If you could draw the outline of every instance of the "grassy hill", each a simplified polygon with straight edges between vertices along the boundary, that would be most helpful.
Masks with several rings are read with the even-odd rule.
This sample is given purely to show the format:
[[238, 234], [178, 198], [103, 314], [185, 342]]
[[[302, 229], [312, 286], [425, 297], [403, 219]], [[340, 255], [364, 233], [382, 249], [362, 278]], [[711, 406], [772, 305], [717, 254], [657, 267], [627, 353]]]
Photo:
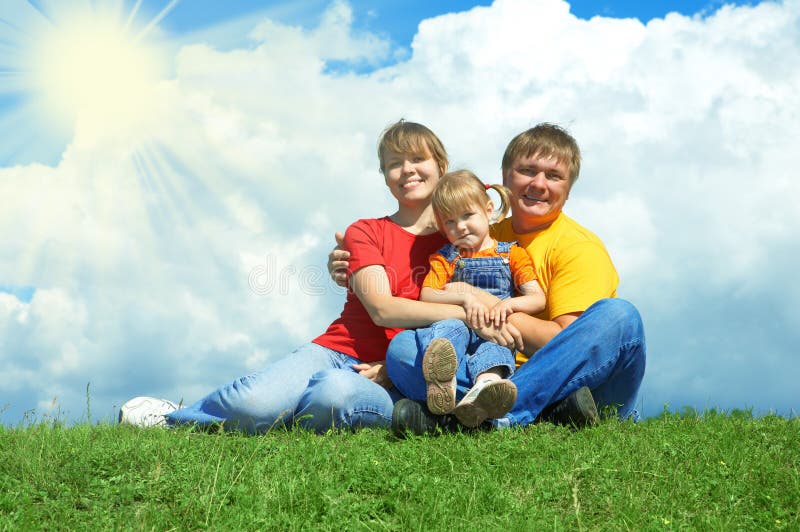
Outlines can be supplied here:
[[235, 434], [208, 434], [187, 430], [140, 429], [104, 424], [67, 427], [51, 422], [16, 428], [0, 428], [0, 530], [43, 529], [224, 529], [475, 530], [479, 529], [654, 530], [688, 529], [735, 530], [800, 530], [800, 418], [754, 417], [745, 412], [667, 414], [639, 423], [608, 421], [595, 428], [576, 432], [545, 424], [523, 429], [395, 440], [387, 432], [369, 430], [320, 436], [295, 430], [277, 431], [256, 438]]

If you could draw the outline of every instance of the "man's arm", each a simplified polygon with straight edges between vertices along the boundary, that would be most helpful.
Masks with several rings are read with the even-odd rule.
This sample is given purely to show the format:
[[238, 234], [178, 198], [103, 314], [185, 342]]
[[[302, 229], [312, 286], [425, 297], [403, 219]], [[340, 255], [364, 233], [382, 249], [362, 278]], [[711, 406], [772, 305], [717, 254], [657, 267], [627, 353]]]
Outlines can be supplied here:
[[615, 296], [618, 282], [618, 275], [605, 248], [600, 242], [587, 241], [571, 245], [558, 251], [551, 259], [555, 274], [550, 280], [548, 288], [547, 302], [552, 321], [542, 320], [524, 314], [516, 313], [509, 318], [519, 329], [525, 341], [525, 347], [522, 352], [530, 356], [578, 318], [591, 305], [601, 299]]
[[512, 324], [519, 330], [523, 338], [524, 346], [520, 351], [529, 356], [531, 356], [564, 329], [576, 320], [583, 312], [576, 312], [561, 315], [555, 318], [551, 321], [539, 319], [524, 313], [516, 313], [511, 315], [508, 320]]
[[346, 288], [348, 285], [348, 278], [347, 271], [349, 264], [350, 253], [344, 247], [344, 237], [343, 233], [337, 231], [335, 234], [337, 245], [331, 252], [328, 257], [328, 268], [329, 274], [334, 282], [338, 285]]

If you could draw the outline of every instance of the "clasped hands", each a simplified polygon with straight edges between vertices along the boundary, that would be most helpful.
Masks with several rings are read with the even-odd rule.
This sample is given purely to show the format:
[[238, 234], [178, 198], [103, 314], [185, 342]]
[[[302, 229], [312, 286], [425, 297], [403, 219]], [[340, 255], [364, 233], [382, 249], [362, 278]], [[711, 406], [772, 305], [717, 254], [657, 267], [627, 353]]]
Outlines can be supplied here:
[[445, 286], [445, 291], [458, 291], [463, 294], [464, 300], [462, 304], [466, 314], [466, 324], [479, 336], [487, 340], [512, 350], [522, 350], [524, 346], [521, 334], [517, 327], [508, 321], [509, 316], [514, 312], [510, 307], [508, 300], [500, 300], [485, 291], [472, 287], [464, 283], [452, 283]]
[[[481, 291], [484, 298], [494, 298], [491, 308], [477, 294], [478, 289], [472, 289], [471, 303], [462, 305], [466, 313], [466, 323], [472, 330], [482, 338], [513, 350], [522, 350], [524, 346], [521, 333], [508, 319], [512, 312], [503, 301], [499, 301], [490, 294]], [[335, 234], [337, 246], [328, 256], [328, 271], [336, 284], [343, 287], [347, 287], [348, 280], [347, 271], [349, 264], [350, 253], [342, 248], [344, 244], [344, 236], [340, 231]], [[462, 290], [469, 286], [462, 283], [454, 283], [459, 285]]]

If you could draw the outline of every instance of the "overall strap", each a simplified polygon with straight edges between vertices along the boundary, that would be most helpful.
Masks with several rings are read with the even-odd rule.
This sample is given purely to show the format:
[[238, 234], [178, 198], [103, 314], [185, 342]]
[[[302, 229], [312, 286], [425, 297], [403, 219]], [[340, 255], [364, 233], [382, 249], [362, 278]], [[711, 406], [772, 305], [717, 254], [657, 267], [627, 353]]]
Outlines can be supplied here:
[[498, 241], [496, 248], [496, 253], [502, 257], [503, 257], [507, 262], [510, 256], [510, 249], [517, 244], [516, 241], [508, 242], [504, 242]]
[[460, 257], [459, 256], [458, 249], [452, 244], [447, 244], [441, 248], [438, 252], [440, 254], [449, 262], [451, 263]]
[[516, 242], [509, 242], [497, 241], [497, 244], [496, 249], [497, 253], [509, 253], [511, 246]]

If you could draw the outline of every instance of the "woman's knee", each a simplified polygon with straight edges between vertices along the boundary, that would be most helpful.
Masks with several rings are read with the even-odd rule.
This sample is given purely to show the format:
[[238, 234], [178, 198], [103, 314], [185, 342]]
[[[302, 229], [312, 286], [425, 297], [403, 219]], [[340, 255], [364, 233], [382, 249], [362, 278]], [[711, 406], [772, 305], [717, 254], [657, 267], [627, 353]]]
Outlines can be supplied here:
[[387, 369], [391, 378], [391, 373], [397, 370], [403, 371], [404, 368], [413, 367], [418, 354], [418, 347], [415, 330], [404, 330], [396, 335], [391, 341], [387, 349], [386, 358]]
[[354, 374], [348, 370], [336, 369], [327, 369], [318, 372], [312, 375], [307, 388], [301, 399], [301, 407], [304, 403], [308, 405], [323, 405], [329, 408], [339, 409], [341, 405], [348, 403], [353, 394], [352, 378]]
[[362, 424], [360, 418], [373, 411], [382, 413], [387, 410], [391, 412], [391, 399], [387, 393], [375, 383], [349, 370], [329, 369], [314, 374], [298, 406], [296, 417], [301, 426], [321, 432], [334, 428], [343, 428]]

